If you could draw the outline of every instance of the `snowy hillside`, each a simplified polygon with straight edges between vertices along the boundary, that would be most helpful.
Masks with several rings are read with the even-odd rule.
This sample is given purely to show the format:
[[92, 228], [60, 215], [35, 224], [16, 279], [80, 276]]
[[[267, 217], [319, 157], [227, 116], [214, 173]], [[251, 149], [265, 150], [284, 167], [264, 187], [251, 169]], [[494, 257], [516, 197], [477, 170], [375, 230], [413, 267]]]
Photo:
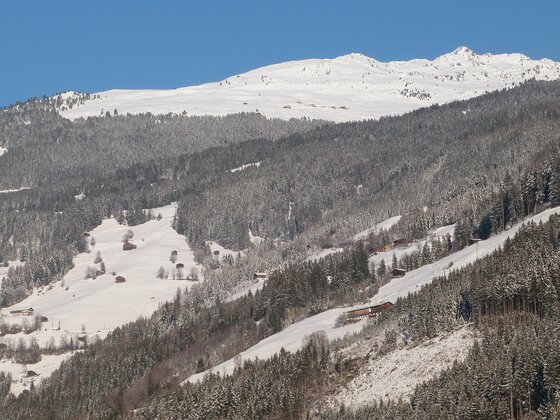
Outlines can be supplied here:
[[409, 397], [417, 385], [436, 376], [443, 370], [450, 367], [456, 361], [463, 361], [474, 342], [475, 337], [472, 331], [467, 326], [451, 333], [431, 339], [411, 347], [404, 346], [379, 357], [368, 358], [367, 362], [358, 375], [341, 390], [331, 401], [332, 407], [339, 407], [341, 403], [348, 407], [356, 408], [364, 405], [372, 401], [405, 398]]
[[[104, 336], [107, 332], [127, 322], [133, 321], [140, 316], [149, 316], [157, 309], [160, 303], [173, 298], [178, 288], [183, 290], [196, 282], [185, 280], [172, 280], [175, 267], [170, 261], [171, 251], [177, 251], [177, 263], [184, 263], [185, 278], [192, 267], [198, 267], [194, 260], [193, 254], [184, 238], [172, 229], [171, 224], [176, 208], [175, 204], [152, 210], [153, 214], [162, 213], [162, 220], [152, 220], [140, 225], [131, 227], [119, 225], [115, 219], [104, 220], [102, 224], [89, 233], [95, 240], [95, 246], [90, 246], [91, 252], [79, 254], [73, 261], [75, 266], [62, 281], [55, 283], [51, 289], [36, 290], [34, 294], [23, 301], [3, 310], [3, 315], [17, 309], [33, 307], [36, 313], [49, 318], [48, 326], [57, 327], [60, 321], [61, 333], [79, 334], [83, 324], [88, 333]], [[99, 268], [101, 264], [93, 264], [98, 251], [106, 268], [106, 273], [99, 275], [94, 279], [85, 279], [86, 270], [91, 267]], [[137, 249], [123, 251], [122, 237], [129, 229], [135, 234], [129, 242], [136, 245]], [[155, 276], [161, 266], [170, 276], [166, 279], [160, 279]], [[115, 282], [116, 276], [123, 276], [126, 281], [120, 284]], [[43, 334], [38, 333], [40, 343]], [[9, 340], [8, 336], [1, 341]], [[47, 335], [54, 334], [49, 331]]]
[[[37, 290], [25, 300], [1, 311], [0, 322], [8, 324], [32, 324], [33, 316], [14, 316], [9, 313], [14, 310], [33, 308], [36, 315], [47, 317], [39, 329], [29, 334], [22, 332], [0, 337], [0, 343], [15, 346], [21, 338], [27, 342], [35, 338], [41, 348], [53, 343], [57, 345], [64, 340], [77, 339], [84, 329], [90, 340], [97, 336], [102, 338], [115, 328], [143, 316], [150, 316], [162, 302], [173, 299], [178, 289], [190, 288], [196, 282], [188, 280], [174, 280], [173, 277], [187, 278], [192, 268], [198, 270], [192, 251], [183, 237], [173, 230], [171, 224], [176, 211], [176, 204], [151, 210], [154, 215], [162, 214], [161, 220], [154, 219], [143, 224], [131, 227], [118, 224], [115, 219], [108, 219], [89, 233], [89, 240], [95, 239], [88, 252], [77, 255], [73, 260], [74, 266], [63, 279], [52, 286]], [[107, 271], [94, 279], [86, 277], [86, 272], [93, 267], [101, 271], [101, 262], [95, 263], [98, 252]], [[134, 233], [129, 242], [138, 248], [127, 251], [123, 250], [123, 237], [129, 230]], [[0, 359], [0, 370], [14, 370], [13, 362]], [[49, 366], [53, 367], [53, 361], [61, 362], [65, 357], [49, 358]], [[164, 270], [164, 280], [156, 277], [161, 266]], [[172, 251], [177, 251], [176, 263], [170, 262]], [[178, 263], [184, 264], [181, 275], [176, 268]], [[125, 281], [121, 283], [116, 282], [117, 275], [124, 277]], [[40, 371], [39, 367], [28, 365], [29, 370]], [[13, 262], [14, 266], [21, 263]]]
[[62, 94], [63, 104], [60, 109], [60, 114], [69, 119], [110, 114], [117, 110], [118, 114], [150, 112], [154, 114], [183, 113], [190, 115], [223, 115], [242, 112], [258, 112], [268, 117], [325, 119], [339, 122], [375, 118], [387, 115], [401, 114], [421, 107], [474, 97], [485, 92], [514, 86], [527, 79], [551, 80], [560, 78], [560, 64], [547, 59], [533, 60], [521, 54], [478, 55], [464, 46], [433, 60], [417, 59], [406, 61], [380, 62], [366, 56], [354, 53], [331, 59], [313, 59], [287, 62], [259, 68], [218, 82], [170, 90], [112, 90], [96, 93], [83, 103], [73, 92]]
[[[555, 207], [533, 216], [503, 232], [479, 243], [465, 248], [434, 263], [423, 266], [408, 273], [403, 277], [394, 279], [389, 283], [380, 288], [378, 294], [371, 299], [371, 303], [376, 304], [388, 301], [394, 302], [400, 297], [405, 297], [410, 293], [418, 291], [420, 287], [429, 283], [435, 278], [443, 275], [450, 265], [455, 269], [460, 268], [490, 254], [502, 246], [508, 237], [513, 237], [524, 223], [532, 222], [537, 223], [547, 221], [552, 214], [560, 213], [560, 207]], [[363, 327], [365, 320], [336, 328], [336, 320], [341, 314], [349, 310], [358, 308], [364, 305], [352, 307], [331, 309], [293, 324], [281, 331], [268, 337], [240, 354], [241, 360], [250, 360], [255, 358], [264, 359], [269, 358], [283, 348], [288, 351], [295, 351], [302, 347], [304, 338], [315, 332], [324, 331], [327, 337], [331, 340], [359, 330]], [[207, 372], [230, 374], [234, 369], [236, 361], [232, 358], [206, 371], [191, 376], [184, 382], [196, 382], [202, 380]], [[451, 225], [438, 229], [435, 233], [440, 236], [451, 232]], [[406, 393], [407, 387], [402, 393]]]

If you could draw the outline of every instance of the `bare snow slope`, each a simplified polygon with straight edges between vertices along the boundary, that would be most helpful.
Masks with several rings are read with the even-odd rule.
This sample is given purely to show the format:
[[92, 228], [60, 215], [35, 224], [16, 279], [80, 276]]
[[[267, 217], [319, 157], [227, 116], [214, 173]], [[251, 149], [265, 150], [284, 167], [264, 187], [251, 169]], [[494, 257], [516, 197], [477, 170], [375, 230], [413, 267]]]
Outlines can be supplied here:
[[357, 408], [373, 401], [403, 398], [409, 397], [417, 385], [433, 377], [452, 365], [455, 360], [460, 361], [464, 360], [474, 342], [475, 337], [470, 329], [465, 327], [455, 331], [423, 342], [416, 346], [407, 346], [399, 348], [385, 355], [370, 359], [357, 377], [347, 384], [342, 391], [332, 399], [331, 405], [337, 407], [343, 404], [347, 407]]
[[[68, 101], [60, 109], [61, 115], [69, 119], [103, 115], [116, 109], [119, 114], [134, 114], [150, 112], [154, 114], [181, 113], [185, 112], [189, 115], [224, 115], [242, 112], [259, 112], [266, 116], [286, 119], [304, 117], [337, 121], [347, 121], [377, 118], [386, 115], [401, 114], [421, 107], [474, 97], [486, 92], [513, 86], [528, 79], [551, 80], [560, 78], [560, 64], [547, 59], [533, 60], [521, 54], [478, 55], [464, 46], [431, 61], [426, 59], [416, 59], [408, 61], [380, 62], [366, 56], [355, 53], [331, 59], [312, 59], [281, 63], [260, 68], [213, 83], [170, 90], [112, 90], [96, 93], [93, 98], [68, 110]], [[71, 91], [60, 96], [65, 101], [74, 97]]]
[[[421, 286], [429, 283], [436, 277], [443, 275], [449, 264], [453, 261], [453, 268], [460, 268], [493, 252], [501, 246], [508, 237], [513, 237], [524, 223], [547, 221], [552, 214], [560, 213], [560, 207], [555, 207], [533, 216], [505, 231], [475, 245], [470, 246], [449, 256], [442, 259], [436, 263], [426, 265], [408, 273], [404, 277], [394, 279], [388, 284], [380, 288], [379, 292], [370, 302], [379, 303], [389, 301], [395, 302], [399, 297], [405, 297], [410, 293], [420, 290]], [[364, 320], [335, 329], [336, 319], [343, 313], [351, 309], [357, 308], [364, 305], [359, 305], [355, 307], [339, 308], [329, 310], [291, 325], [283, 330], [263, 340], [240, 354], [242, 360], [253, 359], [257, 357], [261, 359], [270, 357], [282, 348], [288, 351], [295, 351], [301, 348], [305, 337], [315, 332], [324, 331], [329, 339], [342, 338], [345, 334], [358, 331], [362, 328]], [[210, 369], [211, 372], [229, 374], [234, 370], [235, 360], [231, 359]], [[190, 376], [186, 381], [195, 382], [202, 379], [207, 371]], [[437, 233], [446, 233], [452, 227], [446, 227]]]

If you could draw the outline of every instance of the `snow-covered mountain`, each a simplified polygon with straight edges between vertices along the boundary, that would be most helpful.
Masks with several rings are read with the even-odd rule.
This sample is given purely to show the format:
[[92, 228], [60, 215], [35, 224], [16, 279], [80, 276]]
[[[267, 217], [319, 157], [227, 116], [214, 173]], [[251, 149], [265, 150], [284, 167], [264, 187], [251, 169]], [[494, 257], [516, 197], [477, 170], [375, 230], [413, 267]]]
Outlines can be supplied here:
[[[219, 82], [169, 90], [110, 90], [92, 95], [85, 101], [77, 101], [78, 95], [72, 92], [62, 94], [63, 104], [60, 108], [60, 114], [69, 119], [103, 115], [108, 111], [113, 115], [115, 108], [119, 114], [150, 112], [154, 114], [179, 113], [185, 112], [189, 115], [223, 115], [241, 112], [258, 112], [268, 117], [325, 119], [335, 121], [359, 120], [404, 113], [420, 107], [473, 97], [494, 90], [514, 86], [528, 79], [551, 80], [560, 78], [560, 64], [549, 59], [533, 60], [521, 54], [478, 55], [466, 47], [460, 47], [433, 60], [417, 59], [406, 61], [380, 62], [366, 56], [354, 53], [331, 59], [312, 59], [275, 64], [230, 77]], [[70, 102], [79, 102], [71, 107]]]

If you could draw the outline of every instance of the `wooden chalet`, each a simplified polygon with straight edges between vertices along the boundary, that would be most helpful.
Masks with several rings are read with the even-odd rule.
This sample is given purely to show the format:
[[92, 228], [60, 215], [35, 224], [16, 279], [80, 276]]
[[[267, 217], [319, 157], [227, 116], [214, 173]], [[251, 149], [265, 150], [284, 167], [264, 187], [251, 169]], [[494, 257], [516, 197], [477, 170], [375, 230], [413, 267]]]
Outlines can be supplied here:
[[404, 247], [408, 246], [409, 242], [407, 239], [401, 238], [394, 241], [393, 242], [393, 247], [395, 248]]
[[10, 311], [10, 315], [13, 316], [33, 316], [34, 314], [34, 309], [30, 307], [31, 308], [25, 309], [14, 310]]
[[129, 242], [125, 242], [124, 244], [123, 242], [123, 251], [128, 251], [136, 249], [137, 247], [136, 245]]
[[362, 308], [356, 309], [349, 311], [345, 312], [348, 321], [358, 320], [359, 319], [363, 319], [376, 316], [381, 312], [391, 309], [394, 304], [390, 302], [386, 302], [381, 304]]
[[182, 263], [177, 263], [176, 265], [176, 269], [183, 268], [184, 268], [184, 264]]
[[261, 272], [255, 272], [253, 275], [253, 280], [265, 279], [269, 278], [268, 277], [267, 273]]
[[126, 279], [122, 276], [117, 276], [115, 279], [115, 283], [122, 283], [126, 282]]
[[384, 252], [386, 252], [386, 247], [384, 246], [377, 246], [373, 248], [373, 253], [376, 254]]
[[214, 256], [218, 256], [220, 255], [220, 251], [219, 250], [215, 250], [214, 252], [213, 250], [213, 254]]
[[401, 268], [394, 268], [392, 271], [392, 275], [396, 277], [401, 277], [405, 275], [407, 271]]
[[478, 238], [472, 238], [470, 239], [469, 240], [469, 245], [471, 245], [479, 243], [482, 240]]

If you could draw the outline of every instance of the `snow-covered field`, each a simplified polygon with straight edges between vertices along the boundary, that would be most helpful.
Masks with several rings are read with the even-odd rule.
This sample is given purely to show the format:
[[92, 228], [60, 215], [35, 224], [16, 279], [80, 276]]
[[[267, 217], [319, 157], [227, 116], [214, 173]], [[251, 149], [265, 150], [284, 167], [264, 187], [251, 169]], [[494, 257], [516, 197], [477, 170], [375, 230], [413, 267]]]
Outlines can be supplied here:
[[343, 404], [347, 407], [357, 408], [370, 402], [390, 399], [395, 400], [400, 397], [407, 398], [418, 384], [433, 377], [452, 365], [455, 360], [460, 361], [464, 360], [475, 339], [474, 334], [467, 326], [456, 331], [423, 342], [416, 346], [404, 346], [382, 356], [371, 358], [360, 372], [344, 389], [329, 402], [332, 406], [337, 407]]
[[[53, 327], [58, 327], [59, 321], [61, 329], [57, 334], [71, 334], [80, 333], [83, 324], [88, 333], [102, 336], [118, 326], [136, 319], [140, 316], [149, 316], [156, 310], [161, 302], [172, 299], [178, 288], [190, 287], [195, 282], [184, 280], [171, 280], [174, 266], [170, 261], [171, 251], [178, 251], [177, 263], [183, 263], [186, 273], [192, 267], [198, 267], [194, 260], [194, 256], [184, 237], [172, 229], [171, 225], [176, 209], [176, 204], [151, 210], [153, 214], [161, 213], [163, 218], [159, 221], [155, 219], [140, 225], [131, 227], [119, 225], [114, 219], [105, 220], [89, 234], [95, 239], [95, 246], [90, 246], [91, 252], [80, 254], [74, 258], [74, 268], [60, 281], [54, 284], [52, 288], [37, 290], [27, 299], [4, 310], [5, 313], [17, 309], [33, 307], [36, 313], [48, 317]], [[87, 267], [100, 267], [93, 262], [98, 251], [106, 267], [106, 273], [94, 279], [84, 279]], [[130, 242], [136, 245], [137, 249], [126, 251], [122, 249], [122, 237], [130, 229], [134, 234]], [[159, 279], [155, 276], [161, 266], [171, 275], [168, 279]], [[123, 283], [115, 283], [115, 276], [122, 276], [127, 280]], [[56, 333], [49, 331], [48, 336]], [[39, 334], [40, 338], [46, 334]], [[10, 339], [5, 337], [1, 341]]]
[[[12, 384], [10, 390], [10, 392], [17, 396], [24, 390], [29, 388], [33, 381], [37, 386], [43, 379], [48, 377], [55, 370], [59, 367], [62, 362], [72, 356], [76, 351], [58, 355], [43, 355], [41, 361], [35, 364], [29, 364], [24, 366], [8, 360], [4, 360], [0, 361], [0, 370], [11, 373], [12, 377]], [[28, 371], [34, 371], [38, 376], [28, 376]]]
[[[379, 293], [372, 298], [371, 303], [376, 304], [388, 301], [394, 302], [400, 297], [405, 297], [410, 293], [420, 290], [421, 286], [429, 283], [435, 278], [444, 274], [451, 262], [453, 269], [462, 267], [493, 252], [501, 246], [508, 237], [513, 237], [524, 223], [546, 221], [553, 214], [560, 213], [560, 207], [555, 207], [532, 217], [495, 236], [459, 251], [435, 263], [423, 266], [408, 273], [403, 277], [394, 279], [386, 285], [380, 288]], [[258, 358], [265, 359], [278, 352], [282, 348], [288, 351], [295, 351], [301, 348], [305, 337], [315, 332], [324, 330], [330, 340], [361, 330], [364, 321], [335, 328], [337, 318], [343, 313], [351, 309], [359, 308], [364, 305], [358, 305], [353, 307], [339, 308], [329, 310], [291, 325], [285, 329], [263, 340], [240, 354], [243, 360]], [[228, 374], [233, 371], [235, 364], [234, 358], [213, 367], [210, 371]], [[198, 381], [204, 377], [205, 371], [187, 378], [191, 382]], [[452, 225], [438, 230], [438, 234], [443, 235], [450, 232]]]
[[[68, 109], [66, 105], [60, 108], [61, 115], [70, 119], [103, 115], [108, 111], [112, 114], [115, 109], [121, 114], [150, 112], [154, 114], [181, 113], [185, 112], [189, 115], [224, 115], [242, 112], [258, 112], [266, 116], [286, 119], [303, 117], [336, 121], [362, 120], [403, 113], [422, 107], [475, 97], [486, 92], [513, 86], [531, 78], [551, 80], [560, 78], [560, 65], [548, 59], [533, 60], [521, 54], [478, 55], [467, 48], [461, 47], [431, 61], [424, 58], [407, 61], [381, 62], [363, 55], [354, 53], [331, 59], [312, 59], [275, 64], [230, 77], [219, 82], [169, 90], [111, 90], [94, 94], [100, 96]], [[73, 93], [65, 93], [62, 98], [72, 97]]]
[[[72, 337], [75, 341], [83, 326], [91, 339], [96, 335], [102, 338], [115, 328], [140, 317], [151, 315], [162, 302], [173, 299], [178, 289], [190, 288], [195, 282], [184, 280], [171, 280], [176, 265], [170, 262], [171, 251], [177, 251], [177, 263], [184, 263], [184, 272], [189, 273], [191, 267], [197, 267], [193, 254], [184, 237], [172, 229], [171, 224], [176, 211], [176, 204], [151, 210], [153, 214], [162, 214], [162, 220], [152, 220], [140, 225], [131, 227], [119, 225], [114, 219], [105, 220], [89, 234], [95, 239], [95, 246], [90, 246], [91, 252], [80, 254], [74, 258], [74, 266], [62, 280], [56, 283], [52, 287], [34, 291], [33, 295], [21, 302], [2, 311], [4, 322], [23, 322], [27, 317], [13, 317], [8, 314], [12, 310], [32, 307], [37, 315], [47, 316], [48, 321], [42, 324], [40, 330], [27, 334], [22, 333], [1, 337], [0, 342], [16, 344], [20, 338], [29, 341], [34, 337], [42, 347], [52, 340], [58, 345], [63, 337], [68, 340]], [[88, 267], [100, 268], [100, 264], [93, 264], [98, 251], [106, 267], [106, 272], [95, 279], [84, 279]], [[135, 234], [130, 241], [138, 248], [127, 252], [122, 249], [122, 237], [129, 229]], [[160, 279], [155, 276], [161, 266], [169, 273], [169, 279]], [[115, 283], [116, 276], [122, 276], [127, 280], [123, 283]]]

